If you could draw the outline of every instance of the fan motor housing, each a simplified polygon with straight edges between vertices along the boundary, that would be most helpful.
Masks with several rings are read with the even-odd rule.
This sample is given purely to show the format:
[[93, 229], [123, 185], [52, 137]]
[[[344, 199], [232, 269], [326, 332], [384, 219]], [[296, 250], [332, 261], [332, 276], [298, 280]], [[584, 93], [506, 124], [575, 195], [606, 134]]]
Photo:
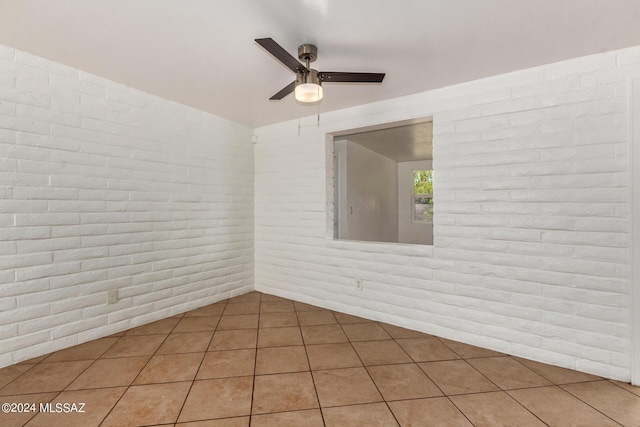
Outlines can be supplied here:
[[321, 79], [319, 78], [318, 71], [311, 68], [308, 73], [297, 73], [296, 78], [296, 87], [300, 84], [311, 83], [321, 85], [322, 83]]

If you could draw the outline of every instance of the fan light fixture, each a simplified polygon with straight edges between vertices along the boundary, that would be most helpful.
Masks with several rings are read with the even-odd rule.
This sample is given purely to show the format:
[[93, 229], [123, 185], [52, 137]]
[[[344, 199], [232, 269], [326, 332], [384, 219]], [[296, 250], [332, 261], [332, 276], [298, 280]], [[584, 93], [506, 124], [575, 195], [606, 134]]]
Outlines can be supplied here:
[[298, 102], [305, 103], [312, 103], [319, 102], [323, 97], [323, 89], [321, 85], [321, 82], [318, 77], [318, 72], [312, 69], [307, 73], [298, 73], [295, 86], [295, 98]]

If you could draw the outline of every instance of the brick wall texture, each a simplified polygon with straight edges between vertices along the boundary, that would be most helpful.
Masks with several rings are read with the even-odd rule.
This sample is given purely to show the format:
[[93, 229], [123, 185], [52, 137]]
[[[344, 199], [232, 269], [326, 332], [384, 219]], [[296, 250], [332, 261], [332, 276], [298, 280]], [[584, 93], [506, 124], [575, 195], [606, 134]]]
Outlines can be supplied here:
[[[256, 128], [255, 169], [255, 271], [257, 289], [525, 357], [619, 379], [630, 379], [630, 309], [629, 242], [630, 216], [628, 79], [640, 75], [640, 48], [636, 47], [552, 64], [382, 102], [322, 114], [319, 127], [315, 116], [302, 121], [299, 136], [297, 121]], [[421, 117], [433, 117], [434, 129], [433, 151], [435, 219], [432, 248], [332, 240], [333, 167], [327, 134]], [[356, 279], [364, 279], [363, 291], [355, 288]]]
[[[0, 367], [217, 301], [253, 289], [253, 147], [249, 128], [8, 47], [0, 47]], [[107, 305], [107, 290], [118, 290], [118, 303]]]

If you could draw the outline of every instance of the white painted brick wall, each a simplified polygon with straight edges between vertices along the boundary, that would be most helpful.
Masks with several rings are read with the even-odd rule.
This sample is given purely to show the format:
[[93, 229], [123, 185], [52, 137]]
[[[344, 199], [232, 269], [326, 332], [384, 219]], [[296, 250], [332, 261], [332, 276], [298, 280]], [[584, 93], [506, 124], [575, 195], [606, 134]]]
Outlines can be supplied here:
[[[322, 114], [319, 128], [313, 115], [303, 120], [299, 137], [297, 122], [287, 122], [256, 129], [255, 168], [255, 289], [538, 360], [622, 380], [629, 380], [629, 201], [627, 79], [640, 74], [640, 46], [558, 63], [368, 105]], [[434, 120], [434, 155], [435, 243], [433, 247], [331, 240], [332, 177], [325, 144], [327, 133], [432, 115]], [[356, 278], [364, 278], [364, 291], [355, 290]]]
[[[0, 367], [191, 309], [253, 289], [253, 146], [250, 141], [252, 129], [11, 48], [0, 46]], [[120, 301], [107, 306], [107, 290], [118, 289]]]

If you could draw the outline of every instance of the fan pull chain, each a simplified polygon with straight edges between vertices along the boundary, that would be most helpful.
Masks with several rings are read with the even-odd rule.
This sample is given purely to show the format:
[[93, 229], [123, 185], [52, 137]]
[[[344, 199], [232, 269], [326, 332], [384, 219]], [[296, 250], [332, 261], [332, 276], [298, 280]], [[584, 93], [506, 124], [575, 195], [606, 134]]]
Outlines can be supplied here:
[[[317, 127], [319, 127], [320, 123], [320, 104], [318, 101], [317, 106]], [[318, 98], [320, 98], [320, 93], [321, 87], [319, 84], [317, 90], [318, 94]]]

